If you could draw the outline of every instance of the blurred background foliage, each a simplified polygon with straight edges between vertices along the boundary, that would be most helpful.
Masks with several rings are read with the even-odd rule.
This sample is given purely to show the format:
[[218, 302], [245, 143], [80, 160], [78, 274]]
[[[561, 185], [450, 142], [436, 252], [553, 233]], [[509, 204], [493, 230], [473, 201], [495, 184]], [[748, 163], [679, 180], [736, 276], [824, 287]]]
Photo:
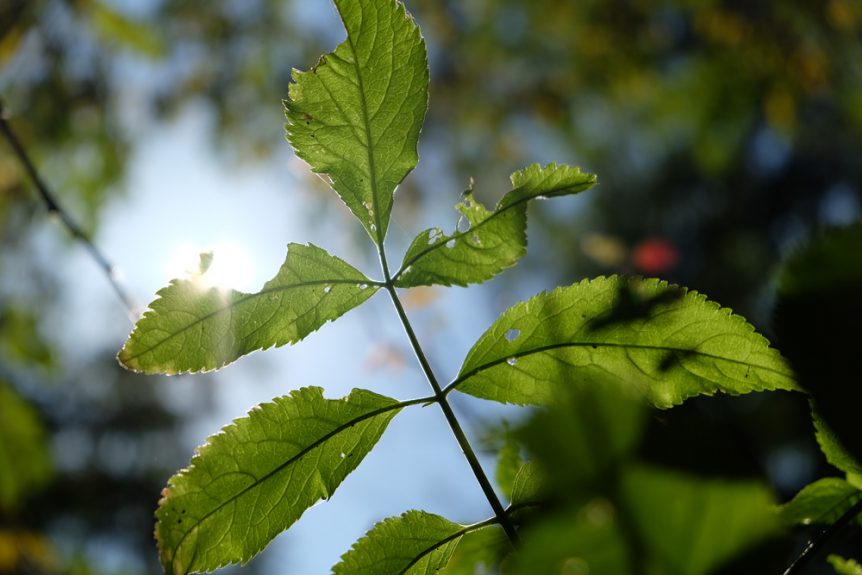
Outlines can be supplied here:
[[[788, 252], [825, 227], [845, 225], [859, 218], [862, 196], [862, 8], [857, 0], [708, 0], [520, 1], [512, 0], [414, 0], [408, 3], [429, 42], [432, 89], [421, 153], [442, 161], [452, 182], [477, 177], [477, 196], [491, 204], [507, 189], [506, 175], [530, 162], [566, 161], [599, 175], [599, 190], [561, 209], [538, 205], [531, 213], [531, 257], [490, 287], [498, 292], [534, 291], [592, 275], [625, 272], [658, 275], [698, 290], [749, 318], [760, 330], [770, 334], [775, 272]], [[305, 67], [338, 42], [342, 32], [314, 14], [332, 9], [326, 1], [286, 0], [5, 0], [0, 6], [0, 92], [7, 116], [61, 201], [94, 234], [103, 208], [113, 196], [136, 193], [124, 186], [127, 162], [142, 131], [153, 123], [168, 122], [188, 104], [205, 104], [216, 119], [213, 146], [225, 162], [245, 166], [283, 148], [281, 99], [286, 93], [292, 67]], [[41, 205], [8, 147], [0, 144], [0, 512], [0, 573], [138, 573], [152, 569], [151, 512], [165, 478], [187, 458], [170, 438], [182, 415], [152, 387], [126, 384], [110, 350], [72, 360], [58, 350], [62, 329], [52, 304], [64, 286], [39, 251], [37, 232], [48, 225]], [[672, 472], [768, 482], [782, 501], [815, 477], [833, 473], [816, 448], [804, 400], [777, 393], [769, 397], [699, 399], [644, 419], [639, 457], [665, 469], [637, 468], [619, 480], [628, 485], [659, 483], [659, 491], [687, 479]], [[454, 204], [459, 190], [439, 190], [432, 178], [416, 177], [401, 187], [397, 217], [414, 218], [435, 206]], [[114, 569], [87, 563], [92, 542], [138, 558]], [[598, 491], [589, 518], [600, 517], [609, 496]], [[772, 557], [786, 557], [800, 541], [784, 542]], [[498, 447], [503, 431], [491, 432], [488, 446]], [[627, 531], [608, 530], [611, 546]], [[575, 470], [564, 468], [557, 475], [574, 480]], [[697, 572], [707, 572], [720, 562], [714, 560]]]

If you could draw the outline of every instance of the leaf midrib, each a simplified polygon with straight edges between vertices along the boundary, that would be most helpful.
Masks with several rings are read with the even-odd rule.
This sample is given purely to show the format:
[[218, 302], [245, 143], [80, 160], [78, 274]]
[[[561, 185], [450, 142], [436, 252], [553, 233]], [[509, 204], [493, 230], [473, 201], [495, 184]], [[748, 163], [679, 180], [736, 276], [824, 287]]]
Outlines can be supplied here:
[[222, 307], [196, 319], [192, 322], [173, 332], [163, 339], [144, 349], [124, 357], [128, 360], [137, 359], [161, 346], [170, 340], [181, 335], [188, 330], [220, 314], [231, 311], [236, 307], [258, 297], [294, 289], [319, 285], [326, 285], [367, 283], [371, 287], [377, 288], [384, 287], [380, 282], [366, 279], [329, 279], [327, 280], [316, 280], [306, 281], [299, 284], [282, 285], [271, 288], [266, 288], [256, 293], [246, 294], [242, 297], [227, 304]]
[[353, 65], [357, 78], [360, 105], [363, 121], [363, 126], [366, 137], [366, 142], [365, 146], [367, 154], [369, 167], [369, 186], [371, 193], [371, 200], [373, 211], [373, 217], [375, 229], [376, 243], [382, 247], [383, 241], [380, 208], [378, 201], [378, 187], [375, 154], [372, 139], [369, 114], [363, 77], [359, 64], [359, 59], [350, 29], [339, 9], [340, 17], [347, 33], [347, 42], [353, 57]]
[[456, 532], [433, 544], [419, 553], [403, 568], [398, 573], [398, 575], [403, 575], [407, 572], [423, 558], [437, 550], [446, 544], [471, 532], [499, 523], [499, 519], [495, 517], [485, 521], [464, 527]]
[[706, 358], [723, 361], [766, 371], [792, 379], [792, 373], [776, 369], [771, 367], [726, 357], [692, 349], [679, 348], [670, 346], [600, 342], [567, 342], [542, 346], [528, 350], [513, 353], [499, 359], [488, 362], [474, 368], [468, 372], [459, 376], [448, 385], [444, 391], [447, 393], [456, 388], [472, 377], [486, 370], [506, 362], [513, 358], [520, 358], [556, 349], [572, 347], [579, 347], [637, 349], [696, 355]]
[[328, 433], [314, 441], [283, 463], [220, 503], [193, 523], [176, 544], [170, 559], [172, 561], [188, 536], [199, 527], [213, 515], [248, 492], [258, 487], [317, 447], [349, 428], [361, 422], [394, 410], [399, 410], [415, 404], [432, 402], [436, 399], [432, 397], [403, 401], [379, 408], [355, 418], [338, 426]]

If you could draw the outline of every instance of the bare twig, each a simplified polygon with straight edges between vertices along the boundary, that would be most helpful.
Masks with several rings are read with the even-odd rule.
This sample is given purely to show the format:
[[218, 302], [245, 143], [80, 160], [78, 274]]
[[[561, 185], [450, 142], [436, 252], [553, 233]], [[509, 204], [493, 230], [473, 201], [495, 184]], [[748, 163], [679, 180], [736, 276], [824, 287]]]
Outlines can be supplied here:
[[818, 536], [811, 540], [805, 548], [789, 567], [785, 571], [783, 575], [793, 575], [799, 573], [804, 566], [812, 559], [823, 545], [837, 533], [845, 527], [858, 515], [862, 512], [862, 498], [851, 507], [837, 520], [832, 524], [820, 532]]
[[137, 307], [133, 299], [117, 277], [117, 269], [87, 235], [81, 227], [59, 203], [54, 195], [42, 179], [27, 152], [5, 117], [3, 102], [0, 99], [0, 131], [8, 142], [32, 182], [48, 212], [56, 216], [67, 229], [74, 239], [82, 243], [86, 250], [105, 274], [113, 290], [124, 306], [130, 319], [134, 322], [137, 316]]

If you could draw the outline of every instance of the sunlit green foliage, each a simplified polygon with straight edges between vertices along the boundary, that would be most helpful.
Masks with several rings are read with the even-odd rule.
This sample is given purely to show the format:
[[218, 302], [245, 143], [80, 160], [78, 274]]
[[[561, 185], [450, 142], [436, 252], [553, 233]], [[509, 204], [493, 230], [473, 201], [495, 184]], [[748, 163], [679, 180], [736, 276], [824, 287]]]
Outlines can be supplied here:
[[285, 102], [288, 138], [299, 156], [308, 162], [314, 171], [327, 175], [333, 188], [364, 226], [374, 241], [381, 245], [387, 231], [395, 188], [418, 162], [417, 142], [427, 106], [428, 67], [425, 46], [418, 29], [401, 4], [396, 10], [373, 0], [335, 0], [347, 32], [347, 39], [333, 52], [321, 58], [317, 66], [307, 72], [295, 72], [288, 98]]
[[491, 212], [474, 199], [471, 189], [465, 192], [461, 202], [456, 206], [465, 225], [446, 235], [437, 227], [420, 232], [408, 249], [395, 282], [398, 287], [441, 284], [462, 286], [487, 280], [515, 264], [526, 252], [526, 224], [527, 204], [530, 200], [555, 197], [578, 193], [591, 187], [596, 181], [595, 176], [581, 172], [578, 168], [553, 164], [543, 167], [536, 164], [511, 175], [513, 189], [501, 199], [495, 210]]
[[[251, 351], [295, 342], [364, 301], [381, 288], [388, 293], [435, 394], [401, 402], [358, 389], [342, 400], [324, 400], [321, 388], [305, 388], [261, 406], [222, 430], [169, 483], [157, 513], [157, 536], [163, 563], [170, 573], [212, 570], [229, 563], [246, 562], [318, 500], [327, 499], [382, 435], [391, 418], [408, 404], [439, 404], [495, 514], [468, 527], [417, 509], [379, 523], [335, 565], [335, 573], [427, 573], [445, 569], [461, 574], [501, 564], [504, 573], [567, 572], [634, 573], [639, 565], [651, 573], [705, 575], [780, 531], [771, 491], [760, 482], [704, 478], [643, 463], [636, 456], [646, 424], [647, 405], [670, 409], [692, 397], [780, 390], [799, 391], [794, 374], [779, 353], [741, 317], [696, 293], [655, 279], [601, 277], [540, 294], [505, 311], [471, 349], [456, 379], [444, 390], [439, 386], [394, 288], [436, 284], [463, 285], [486, 280], [514, 265], [526, 250], [526, 205], [529, 200], [575, 194], [592, 186], [596, 177], [564, 164], [533, 165], [512, 175], [513, 189], [489, 212], [467, 191], [458, 207], [465, 224], [446, 236], [437, 227], [420, 233], [407, 250], [401, 269], [392, 275], [384, 246], [395, 188], [417, 163], [416, 145], [427, 103], [428, 61], [419, 31], [401, 3], [390, 0], [335, 1], [348, 38], [309, 72], [297, 72], [285, 103], [288, 139], [313, 170], [324, 175], [373, 240], [384, 280], [373, 282], [344, 261], [313, 246], [291, 245], [280, 273], [257, 294], [201, 289], [200, 278], [172, 282], [143, 316], [119, 357], [126, 366], [148, 372], [175, 373], [215, 369]], [[502, 491], [510, 497], [510, 507], [504, 510], [449, 405], [448, 393], [455, 390], [504, 403], [549, 405], [507, 440], [497, 469]], [[781, 511], [786, 523], [805, 522], [842, 493], [849, 502], [857, 488], [841, 483], [813, 485]]]
[[399, 573], [416, 575], [436, 572], [446, 565], [462, 537], [471, 530], [439, 516], [419, 511], [409, 511], [398, 517], [387, 519], [379, 523], [362, 538], [352, 548], [333, 569], [334, 575], [375, 575], [379, 573]]
[[471, 349], [453, 385], [459, 391], [488, 399], [517, 404], [542, 404], [552, 401], [561, 385], [591, 381], [623, 381], [644, 393], [657, 407], [675, 406], [690, 397], [721, 392], [735, 394], [778, 389], [796, 389], [791, 372], [779, 354], [742, 318], [697, 294], [659, 281], [611, 277], [587, 281], [537, 296], [506, 311]]
[[253, 351], [296, 342], [365, 301], [378, 289], [360, 271], [313, 245], [290, 244], [285, 262], [275, 277], [264, 285], [260, 292], [250, 294], [206, 286], [204, 259], [200, 277], [174, 281], [160, 292], [118, 356], [123, 365], [136, 371], [171, 374], [212, 370], [219, 368]]
[[188, 469], [181, 471], [170, 480], [159, 506], [156, 533], [163, 564], [167, 572], [177, 574], [212, 570], [227, 563], [246, 562], [320, 499], [328, 499], [348, 474], [356, 468], [380, 437], [401, 406], [393, 400], [364, 390], [355, 390], [342, 400], [324, 400], [321, 388], [303, 388], [289, 395], [258, 406], [245, 418], [237, 420], [209, 440], [193, 458]]

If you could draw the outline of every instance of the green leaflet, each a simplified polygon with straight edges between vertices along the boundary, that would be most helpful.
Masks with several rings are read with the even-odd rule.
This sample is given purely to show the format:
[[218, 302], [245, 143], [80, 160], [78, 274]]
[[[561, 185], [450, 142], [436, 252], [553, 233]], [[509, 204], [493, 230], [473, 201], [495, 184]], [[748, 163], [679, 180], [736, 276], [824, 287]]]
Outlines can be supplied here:
[[517, 506], [528, 505], [537, 503], [542, 500], [543, 493], [546, 489], [545, 485], [546, 481], [541, 470], [537, 464], [532, 461], [527, 461], [521, 467], [515, 476], [512, 487], [511, 496], [511, 506]]
[[725, 561], [777, 533], [779, 525], [772, 501], [772, 495], [766, 487], [756, 482], [705, 480], [658, 468], [634, 467], [624, 474], [622, 481], [622, 497], [626, 512], [641, 539], [654, 572], [669, 575], [706, 575]]
[[253, 351], [297, 342], [322, 326], [362, 303], [378, 290], [366, 276], [342, 260], [313, 245], [289, 244], [286, 260], [275, 277], [264, 285], [260, 292], [252, 294], [214, 288], [204, 288], [194, 280], [176, 280], [158, 292], [158, 296], [138, 323], [118, 356], [119, 361], [127, 368], [140, 372], [173, 374], [217, 369]]
[[39, 490], [50, 478], [52, 473], [50, 456], [43, 426], [35, 409], [20, 396], [4, 381], [0, 380], [0, 517], [18, 508], [28, 496]]
[[512, 433], [507, 428], [504, 433], [503, 444], [499, 452], [495, 474], [495, 478], [501, 491], [506, 497], [511, 498], [512, 489], [515, 477], [524, 464], [520, 454], [521, 446]]
[[862, 575], [862, 564], [852, 559], [846, 559], [840, 556], [833, 554], [827, 555], [827, 560], [834, 569], [837, 574], [842, 575]]
[[457, 229], [447, 236], [438, 228], [427, 229], [416, 237], [407, 251], [395, 281], [397, 287], [409, 287], [438, 284], [463, 286], [487, 280], [515, 264], [526, 252], [526, 205], [529, 200], [574, 194], [590, 188], [597, 181], [594, 175], [581, 172], [579, 168], [551, 163], [545, 167], [535, 164], [513, 174], [511, 178], [513, 189], [502, 198], [492, 213], [474, 199], [471, 190], [465, 192], [462, 201], [455, 206], [469, 226], [464, 232]]
[[463, 534], [447, 565], [440, 570], [440, 575], [467, 575], [488, 574], [498, 572], [495, 568], [512, 547], [502, 528], [498, 526], [490, 526]]
[[[842, 479], [836, 478], [823, 478], [806, 486], [789, 502], [780, 507], [781, 519], [788, 524], [830, 524], [834, 522], [859, 500], [862, 496], [862, 491]], [[858, 523], [862, 524], [862, 518], [857, 518]]]
[[818, 416], [812, 403], [812, 417], [815, 429], [816, 439], [828, 462], [832, 465], [850, 475], [854, 475], [858, 476], [862, 475], [862, 465], [851, 456], [841, 442], [841, 441], [823, 420]]
[[601, 380], [627, 383], [644, 392], [653, 405], [664, 408], [679, 404], [689, 397], [720, 392], [739, 394], [755, 391], [797, 388], [786, 362], [749, 323], [700, 294], [653, 279], [613, 277], [588, 280], [533, 297], [510, 308], [486, 331], [469, 352], [452, 388], [478, 397], [516, 404], [543, 404], [552, 401], [560, 386]]
[[463, 535], [482, 527], [481, 525], [464, 527], [439, 516], [422, 511], [411, 510], [398, 517], [390, 517], [377, 524], [347, 552], [333, 569], [334, 575], [382, 575], [435, 573], [448, 562]]
[[180, 574], [213, 570], [229, 563], [246, 562], [281, 532], [299, 519], [303, 512], [320, 499], [328, 499], [347, 475], [354, 470], [379, 439], [392, 418], [407, 404], [368, 391], [355, 389], [344, 399], [332, 400], [324, 399], [321, 388], [308, 387], [260, 405], [213, 436], [200, 448], [188, 467], [172, 477], [158, 505], [156, 533], [162, 562], [167, 573]]
[[308, 72], [295, 71], [285, 104], [287, 137], [299, 157], [309, 163], [313, 171], [328, 175], [332, 186], [378, 245], [382, 245], [388, 224], [395, 188], [418, 162], [417, 141], [427, 107], [428, 66], [425, 45], [418, 29], [401, 3], [394, 0], [334, 0], [347, 32], [347, 39]]

